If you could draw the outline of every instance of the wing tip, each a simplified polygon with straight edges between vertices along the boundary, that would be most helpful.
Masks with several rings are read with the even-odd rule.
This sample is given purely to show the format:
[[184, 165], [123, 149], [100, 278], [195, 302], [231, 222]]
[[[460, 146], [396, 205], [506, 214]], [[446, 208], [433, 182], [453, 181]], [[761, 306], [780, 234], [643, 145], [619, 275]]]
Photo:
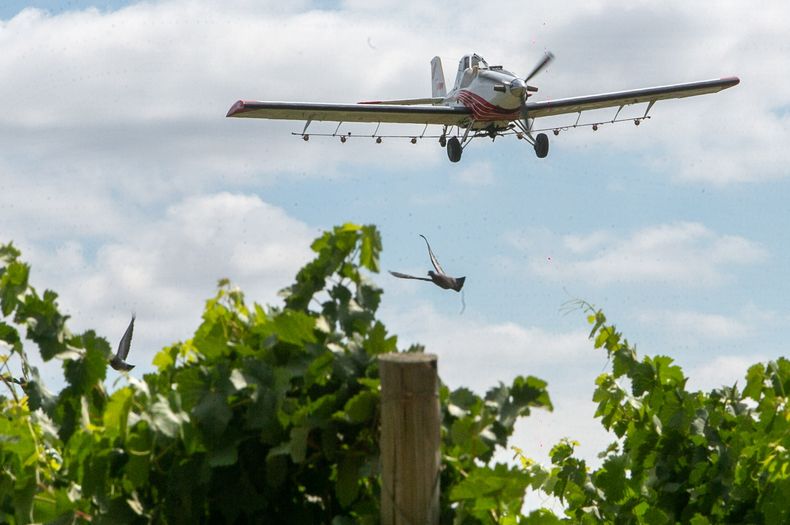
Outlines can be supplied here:
[[246, 109], [246, 105], [244, 100], [238, 100], [232, 105], [226, 115], [226, 117], [232, 117], [236, 116], [240, 113], [243, 113]]
[[739, 84], [741, 79], [737, 76], [732, 76], [722, 77], [720, 80], [725, 83], [726, 87], [732, 87]]

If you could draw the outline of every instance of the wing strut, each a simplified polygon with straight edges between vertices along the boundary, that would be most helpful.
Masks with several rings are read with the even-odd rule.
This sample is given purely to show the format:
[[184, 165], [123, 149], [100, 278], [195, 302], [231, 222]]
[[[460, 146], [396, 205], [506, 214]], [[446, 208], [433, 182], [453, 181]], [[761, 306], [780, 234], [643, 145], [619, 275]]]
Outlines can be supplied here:
[[613, 123], [616, 122], [617, 118], [617, 117], [621, 111], [625, 106], [624, 105], [620, 105], [616, 113], [611, 122]]
[[645, 112], [644, 116], [641, 118], [645, 119], [648, 118], [648, 114], [650, 110], [653, 106], [655, 104], [656, 100], [651, 100], [648, 105]]

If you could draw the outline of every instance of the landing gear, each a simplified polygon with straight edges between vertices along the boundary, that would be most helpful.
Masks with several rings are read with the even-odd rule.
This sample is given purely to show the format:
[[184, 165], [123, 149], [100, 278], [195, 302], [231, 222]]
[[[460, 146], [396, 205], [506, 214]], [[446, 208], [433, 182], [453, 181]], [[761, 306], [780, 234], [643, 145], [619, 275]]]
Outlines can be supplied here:
[[447, 142], [446, 136], [443, 133], [443, 135], [439, 137], [439, 142], [441, 147], [445, 147]]
[[462, 151], [462, 147], [460, 142], [457, 137], [454, 136], [447, 140], [446, 146], [448, 157], [451, 162], [456, 163], [461, 160]]
[[536, 136], [534, 146], [535, 151], [538, 158], [544, 158], [548, 155], [549, 147], [549, 141], [548, 137], [545, 133], [541, 133]]

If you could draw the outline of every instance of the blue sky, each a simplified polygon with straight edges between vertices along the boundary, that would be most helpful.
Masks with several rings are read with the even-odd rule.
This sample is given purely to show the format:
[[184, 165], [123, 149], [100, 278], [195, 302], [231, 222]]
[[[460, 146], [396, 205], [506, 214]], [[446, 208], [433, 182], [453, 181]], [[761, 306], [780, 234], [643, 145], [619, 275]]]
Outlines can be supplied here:
[[[384, 237], [383, 268], [422, 274], [430, 267], [419, 233], [426, 234], [446, 271], [467, 276], [464, 315], [458, 296], [421, 283], [376, 276], [385, 293], [382, 316], [404, 345], [417, 340], [439, 355], [441, 376], [453, 386], [468, 385], [480, 391], [522, 373], [547, 378], [557, 411], [535, 415], [521, 425], [515, 443], [538, 456], [562, 435], [577, 438], [590, 458], [609, 440], [592, 418], [592, 383], [606, 363], [585, 339], [587, 328], [581, 313], [564, 314], [560, 307], [570, 298], [582, 298], [604, 309], [640, 351], [670, 355], [683, 366], [695, 386], [709, 388], [742, 377], [748, 364], [785, 354], [790, 264], [788, 224], [790, 47], [783, 25], [790, 9], [777, 0], [754, 9], [739, 1], [717, 3], [716, 10], [684, 2], [567, 2], [560, 6], [503, 2], [496, 10], [480, 11], [473, 2], [461, 2], [450, 12], [427, 2], [274, 2], [171, 0], [147, 2], [4, 2], [0, 7], [0, 145], [0, 240], [14, 240], [34, 266], [33, 283], [58, 290], [76, 331], [94, 326], [115, 345], [134, 309], [138, 315], [132, 356], [143, 374], [159, 347], [191, 335], [218, 278], [229, 277], [258, 302], [271, 303], [310, 254], [307, 246], [320, 230], [347, 221], [378, 224]], [[521, 141], [476, 139], [455, 165], [435, 142], [311, 140], [308, 144], [289, 134], [302, 124], [223, 118], [236, 99], [342, 101], [428, 96], [431, 57], [440, 55], [450, 83], [460, 56], [472, 51], [521, 74], [529, 71], [547, 49], [557, 58], [535, 81], [543, 99], [738, 75], [742, 84], [718, 94], [656, 104], [644, 125], [619, 124], [552, 135], [550, 157], [541, 160]]]

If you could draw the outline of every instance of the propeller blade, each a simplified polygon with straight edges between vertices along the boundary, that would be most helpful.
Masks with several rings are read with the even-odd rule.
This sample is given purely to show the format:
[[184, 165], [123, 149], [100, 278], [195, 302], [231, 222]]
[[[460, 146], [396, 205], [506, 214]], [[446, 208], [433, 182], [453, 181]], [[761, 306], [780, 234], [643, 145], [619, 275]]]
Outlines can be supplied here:
[[[524, 80], [525, 84], [532, 78], [540, 72], [554, 59], [554, 55], [550, 52], [546, 52], [546, 53], [539, 63], [535, 66], [528, 76]], [[528, 119], [526, 101], [530, 92], [537, 92], [538, 88], [527, 84], [520, 107], [520, 113], [523, 119], [526, 120]]]
[[530, 74], [525, 77], [525, 82], [527, 82], [541, 71], [554, 59], [554, 55], [550, 52], [547, 52], [543, 58], [535, 67]]

